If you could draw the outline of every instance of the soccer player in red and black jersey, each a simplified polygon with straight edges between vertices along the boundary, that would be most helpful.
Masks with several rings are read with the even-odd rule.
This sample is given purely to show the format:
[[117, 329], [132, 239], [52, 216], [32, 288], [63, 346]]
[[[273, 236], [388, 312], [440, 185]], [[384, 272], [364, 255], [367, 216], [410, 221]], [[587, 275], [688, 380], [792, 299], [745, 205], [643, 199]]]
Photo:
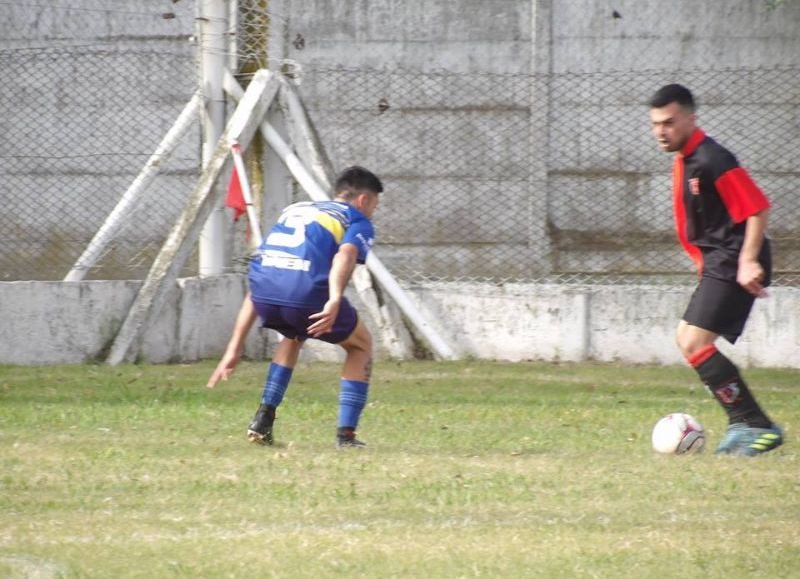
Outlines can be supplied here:
[[733, 154], [709, 137], [698, 127], [693, 96], [686, 87], [674, 83], [660, 88], [649, 101], [652, 130], [662, 150], [675, 154], [673, 173], [673, 193], [675, 224], [680, 242], [697, 267], [700, 279], [677, 330], [677, 343], [689, 363], [729, 416], [729, 427], [717, 450], [718, 454], [753, 456], [775, 449], [783, 443], [782, 431], [761, 409], [735, 365], [716, 348], [715, 342], [720, 335], [733, 344], [742, 332], [756, 297], [763, 297], [771, 275], [771, 251], [766, 229], [770, 203]]

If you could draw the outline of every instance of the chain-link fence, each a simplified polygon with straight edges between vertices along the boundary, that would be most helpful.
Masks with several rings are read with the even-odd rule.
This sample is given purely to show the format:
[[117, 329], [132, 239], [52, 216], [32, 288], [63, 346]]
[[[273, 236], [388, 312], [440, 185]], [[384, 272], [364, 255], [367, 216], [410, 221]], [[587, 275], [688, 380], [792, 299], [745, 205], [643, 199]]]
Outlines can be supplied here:
[[[152, 52], [103, 46], [98, 48], [70, 47], [0, 50], [0, 109], [5, 111], [0, 149], [0, 195], [4, 207], [0, 215], [0, 280], [61, 280], [72, 267], [154, 151], [196, 89], [194, 49]], [[180, 211], [199, 174], [199, 123], [194, 123], [168, 161], [159, 167], [157, 178], [140, 194], [89, 276], [96, 279], [143, 278]], [[197, 260], [190, 260], [185, 275], [193, 274]], [[158, 86], [158, 91], [140, 89]]]
[[[800, 145], [800, 68], [651, 72], [527, 75], [428, 73], [405, 70], [318, 70], [308, 67], [299, 71], [300, 91], [335, 168], [358, 163], [376, 171], [388, 186], [377, 215], [378, 253], [401, 280], [576, 281], [692, 281], [691, 265], [678, 246], [672, 226], [670, 157], [660, 152], [649, 132], [647, 98], [662, 84], [679, 80], [692, 88], [698, 97], [701, 126], [735, 153], [774, 202], [770, 230], [774, 240], [777, 284], [800, 281], [800, 235], [794, 225], [800, 215], [800, 174], [794, 156]], [[132, 182], [197, 87], [195, 45], [186, 42], [185, 48], [153, 51], [120, 47], [69, 47], [0, 51], [0, 81], [0, 106], [6, 112], [0, 144], [0, 239], [0, 279], [63, 279]], [[196, 181], [200, 164], [200, 134], [198, 121], [144, 192], [88, 278], [143, 278]], [[240, 79], [267, 62], [270, 19], [259, 0], [239, 3], [238, 42]], [[196, 257], [189, 260], [182, 275], [196, 274]], [[158, 91], [136, 90], [143, 86], [160, 86]]]
[[800, 234], [795, 225], [800, 217], [800, 176], [794, 154], [800, 144], [800, 69], [558, 74], [540, 78], [524, 75], [462, 74], [351, 70], [305, 71], [300, 88], [335, 166], [360, 163], [384, 176], [388, 189], [377, 217], [379, 252], [395, 273], [407, 280], [593, 281], [678, 283], [695, 279], [689, 261], [678, 245], [674, 231], [671, 202], [671, 157], [660, 152], [650, 132], [647, 100], [658, 87], [677, 80], [692, 87], [698, 97], [700, 124], [738, 156], [773, 202], [770, 230], [775, 245], [776, 283], [796, 283], [800, 277]]

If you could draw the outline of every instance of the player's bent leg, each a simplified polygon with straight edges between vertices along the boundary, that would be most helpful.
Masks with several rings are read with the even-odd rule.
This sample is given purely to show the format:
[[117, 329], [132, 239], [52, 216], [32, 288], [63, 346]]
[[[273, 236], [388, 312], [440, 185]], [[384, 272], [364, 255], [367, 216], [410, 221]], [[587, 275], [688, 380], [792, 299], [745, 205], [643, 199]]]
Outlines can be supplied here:
[[346, 351], [346, 358], [344, 364], [340, 385], [339, 406], [339, 415], [337, 431], [337, 447], [362, 447], [366, 445], [356, 438], [356, 431], [362, 410], [366, 404], [372, 367], [372, 337], [363, 322], [359, 319], [354, 330], [347, 339], [338, 344]]
[[303, 341], [296, 339], [285, 338], [279, 343], [268, 371], [262, 395], [261, 403], [248, 429], [248, 439], [257, 444], [272, 445], [274, 441], [273, 432], [273, 426], [276, 415], [276, 410], [282, 401], [292, 376], [293, 369], [296, 364]]
[[297, 362], [301, 350], [304, 344], [304, 340], [286, 338], [284, 337], [279, 343], [273, 356], [272, 361], [273, 363], [277, 363], [285, 367], [294, 368]]
[[687, 360], [699, 351], [713, 344], [719, 336], [717, 333], [689, 324], [685, 321], [681, 319], [676, 332], [676, 341], [679, 348]]
[[346, 351], [346, 357], [342, 372], [342, 377], [348, 379], [368, 382], [370, 380], [372, 365], [372, 337], [369, 331], [362, 321], [359, 319], [356, 324], [355, 328], [348, 338], [338, 344]]
[[716, 451], [717, 454], [752, 456], [773, 450], [783, 443], [782, 429], [772, 423], [757, 403], [736, 366], [715, 347], [714, 342], [718, 336], [714, 332], [680, 321], [676, 337], [679, 347], [689, 363], [695, 370], [706, 387], [714, 396], [723, 408], [729, 419], [729, 426], [724, 437]]

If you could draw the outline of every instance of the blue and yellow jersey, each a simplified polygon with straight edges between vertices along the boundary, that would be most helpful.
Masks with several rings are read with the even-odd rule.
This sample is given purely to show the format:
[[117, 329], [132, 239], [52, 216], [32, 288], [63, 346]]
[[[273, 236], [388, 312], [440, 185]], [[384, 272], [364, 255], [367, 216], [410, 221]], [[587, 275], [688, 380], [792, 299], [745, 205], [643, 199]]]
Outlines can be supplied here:
[[273, 227], [259, 248], [250, 265], [249, 280], [252, 299], [256, 302], [299, 307], [322, 308], [329, 295], [328, 279], [333, 258], [342, 244], [350, 243], [358, 248], [358, 263], [364, 263], [374, 241], [374, 229], [368, 218], [355, 208], [345, 203], [336, 201], [302, 202], [293, 204], [284, 209], [278, 221]]

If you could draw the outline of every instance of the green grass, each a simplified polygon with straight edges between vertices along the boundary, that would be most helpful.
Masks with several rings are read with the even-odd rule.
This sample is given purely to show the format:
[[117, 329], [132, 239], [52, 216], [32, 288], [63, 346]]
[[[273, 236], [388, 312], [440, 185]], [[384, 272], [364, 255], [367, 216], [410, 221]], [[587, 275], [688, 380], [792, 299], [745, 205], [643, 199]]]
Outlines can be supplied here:
[[795, 426], [800, 420], [800, 371], [750, 370], [746, 375], [763, 405], [786, 429], [787, 445], [769, 455], [752, 459], [718, 458], [712, 454], [666, 458], [650, 451], [649, 430], [661, 415], [674, 411], [690, 412], [705, 424], [712, 450], [725, 428], [725, 417], [689, 369], [595, 365], [412, 362], [378, 364], [359, 434], [370, 446], [364, 451], [336, 451], [333, 446], [337, 407], [338, 367], [329, 364], [299, 365], [276, 424], [276, 448], [248, 445], [243, 434], [259, 400], [265, 364], [242, 364], [232, 380], [209, 392], [203, 385], [213, 366], [209, 363], [184, 366], [124, 366], [0, 367], [0, 577], [638, 577], [797, 577], [800, 573], [800, 446]]

